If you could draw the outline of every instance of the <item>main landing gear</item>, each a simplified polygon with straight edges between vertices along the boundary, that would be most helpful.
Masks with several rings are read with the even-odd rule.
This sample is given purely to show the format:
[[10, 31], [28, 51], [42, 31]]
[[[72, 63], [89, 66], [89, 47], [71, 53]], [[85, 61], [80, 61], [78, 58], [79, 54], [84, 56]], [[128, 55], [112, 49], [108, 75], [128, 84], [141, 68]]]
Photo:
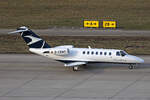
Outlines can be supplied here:
[[73, 71], [79, 71], [80, 69], [79, 68], [81, 67], [86, 68], [87, 65], [85, 64], [77, 66], [75, 66], [71, 67], [73, 68]]
[[128, 68], [131, 69], [135, 69], [135, 65], [134, 64], [130, 64]]
[[79, 70], [79, 66], [74, 66], [73, 69], [73, 71], [78, 71]]

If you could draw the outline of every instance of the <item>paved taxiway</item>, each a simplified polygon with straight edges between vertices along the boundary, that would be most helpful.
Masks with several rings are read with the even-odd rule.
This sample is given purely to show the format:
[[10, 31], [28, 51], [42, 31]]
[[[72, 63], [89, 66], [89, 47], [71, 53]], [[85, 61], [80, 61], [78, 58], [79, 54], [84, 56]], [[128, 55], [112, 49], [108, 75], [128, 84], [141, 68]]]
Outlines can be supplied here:
[[[145, 31], [147, 30], [110, 30], [94, 29], [69, 29], [63, 28], [65, 29], [61, 28], [51, 28], [49, 29], [37, 29], [35, 30], [33, 29], [34, 32], [41, 35], [56, 36], [121, 36], [119, 35], [124, 36], [150, 36], [150, 32], [149, 30]], [[0, 29], [0, 34], [8, 34], [8, 32], [11, 32], [17, 30], [15, 29]]]
[[0, 100], [150, 100], [150, 56], [141, 56], [145, 61], [145, 63], [141, 65], [138, 65], [137, 69], [129, 70], [126, 65], [99, 64], [91, 65], [84, 69], [81, 69], [81, 71], [73, 72], [71, 68], [67, 68], [63, 67], [63, 64], [40, 56], [35, 55], [13, 54], [0, 54]]

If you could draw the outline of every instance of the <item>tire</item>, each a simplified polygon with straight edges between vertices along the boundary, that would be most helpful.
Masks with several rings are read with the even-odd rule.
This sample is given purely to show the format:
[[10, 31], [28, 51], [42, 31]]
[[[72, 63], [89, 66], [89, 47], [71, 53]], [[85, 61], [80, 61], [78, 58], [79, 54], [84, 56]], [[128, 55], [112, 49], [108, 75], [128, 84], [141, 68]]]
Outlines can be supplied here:
[[134, 69], [134, 65], [129, 65], [128, 69], [129, 68], [130, 69]]
[[76, 67], [73, 67], [73, 71], [78, 71], [78, 66], [74, 66]]

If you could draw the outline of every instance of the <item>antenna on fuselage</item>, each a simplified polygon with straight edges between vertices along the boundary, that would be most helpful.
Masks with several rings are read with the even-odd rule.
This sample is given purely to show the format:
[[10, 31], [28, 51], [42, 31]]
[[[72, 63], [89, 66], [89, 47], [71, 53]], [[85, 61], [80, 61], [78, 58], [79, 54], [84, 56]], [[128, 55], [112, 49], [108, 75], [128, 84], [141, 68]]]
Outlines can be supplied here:
[[91, 46], [88, 46], [89, 49], [91, 49]]

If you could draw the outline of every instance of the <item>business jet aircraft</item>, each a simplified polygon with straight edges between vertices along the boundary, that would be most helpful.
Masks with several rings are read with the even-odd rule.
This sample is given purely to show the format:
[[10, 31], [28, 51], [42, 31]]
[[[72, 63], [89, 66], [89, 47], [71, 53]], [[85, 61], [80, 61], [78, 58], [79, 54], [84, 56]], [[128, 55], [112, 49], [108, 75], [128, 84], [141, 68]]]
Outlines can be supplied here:
[[50, 58], [64, 63], [64, 66], [73, 68], [73, 71], [77, 71], [79, 67], [79, 66], [88, 64], [89, 63], [114, 63], [125, 64], [129, 64], [129, 69], [132, 69], [136, 66], [133, 66], [140, 63], [144, 63], [144, 60], [138, 57], [131, 55], [127, 54], [126, 52], [122, 50], [112, 49], [104, 49], [90, 48], [92, 47], [86, 48], [75, 48], [75, 47], [71, 45], [67, 45], [52, 47], [49, 45], [42, 39], [31, 30], [24, 26], [16, 29], [18, 30], [9, 33], [20, 33], [20, 34], [29, 47], [29, 51], [30, 51], [36, 54]]

